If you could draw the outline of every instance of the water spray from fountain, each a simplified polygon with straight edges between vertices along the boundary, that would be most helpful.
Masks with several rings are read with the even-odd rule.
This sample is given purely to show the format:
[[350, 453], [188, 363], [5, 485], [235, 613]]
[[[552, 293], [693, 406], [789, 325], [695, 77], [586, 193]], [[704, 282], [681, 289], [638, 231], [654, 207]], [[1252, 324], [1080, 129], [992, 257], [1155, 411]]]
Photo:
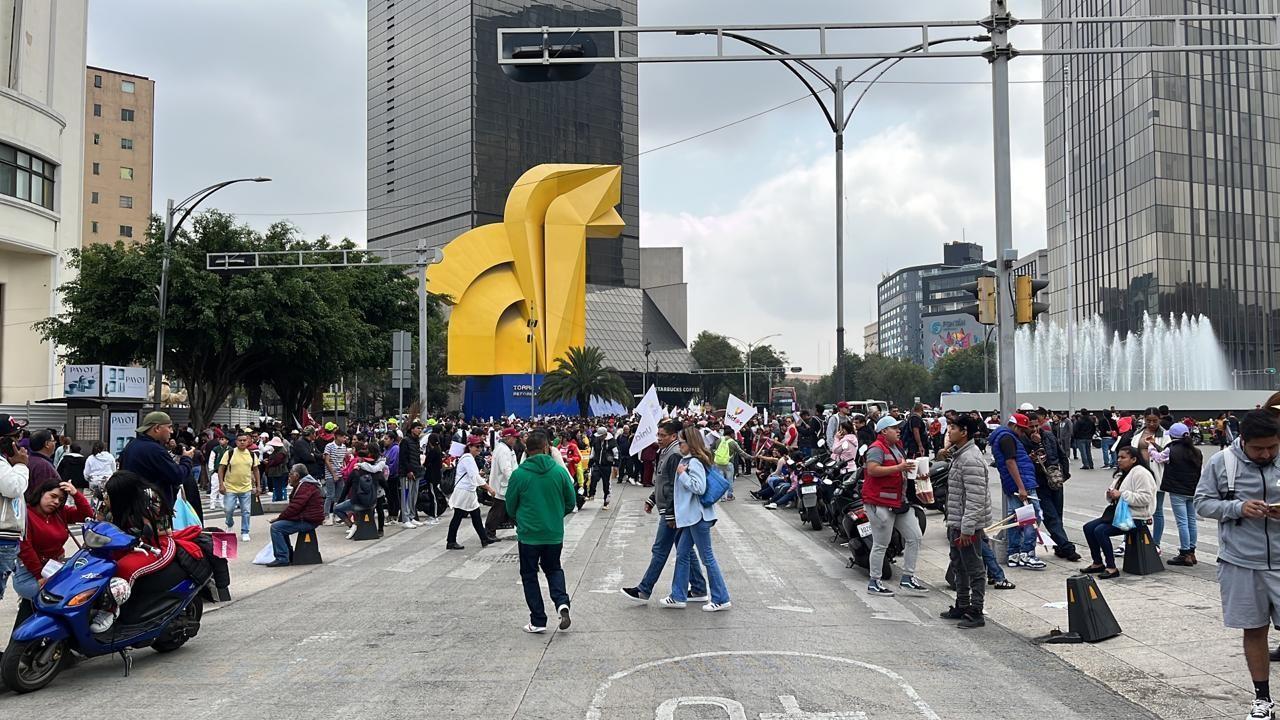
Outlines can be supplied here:
[[1033, 329], [1021, 327], [1016, 334], [1016, 371], [1019, 392], [1065, 392], [1070, 378], [1074, 392], [1195, 391], [1227, 390], [1231, 388], [1231, 376], [1227, 361], [1209, 320], [1204, 315], [1152, 316], [1144, 313], [1141, 332], [1129, 334], [1122, 338], [1118, 332], [1109, 334], [1101, 318], [1096, 315], [1075, 327], [1073, 365], [1068, 369], [1066, 328], [1058, 324], [1044, 323]]

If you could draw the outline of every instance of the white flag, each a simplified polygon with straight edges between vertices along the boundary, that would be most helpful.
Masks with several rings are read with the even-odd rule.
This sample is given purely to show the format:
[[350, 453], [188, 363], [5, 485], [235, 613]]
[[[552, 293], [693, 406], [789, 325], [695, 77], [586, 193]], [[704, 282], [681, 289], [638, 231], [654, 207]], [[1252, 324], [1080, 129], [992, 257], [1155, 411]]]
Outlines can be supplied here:
[[735, 431], [739, 431], [757, 412], [755, 407], [748, 404], [731, 393], [728, 398], [724, 421], [728, 425], [732, 427]]
[[656, 443], [657, 436], [658, 418], [654, 417], [647, 417], [642, 418], [632, 439], [629, 454], [633, 456], [637, 456], [646, 448]]
[[662, 419], [662, 407], [658, 400], [657, 395], [656, 386], [650, 384], [650, 387], [636, 407], [636, 411], [642, 419], [652, 418], [656, 421]]

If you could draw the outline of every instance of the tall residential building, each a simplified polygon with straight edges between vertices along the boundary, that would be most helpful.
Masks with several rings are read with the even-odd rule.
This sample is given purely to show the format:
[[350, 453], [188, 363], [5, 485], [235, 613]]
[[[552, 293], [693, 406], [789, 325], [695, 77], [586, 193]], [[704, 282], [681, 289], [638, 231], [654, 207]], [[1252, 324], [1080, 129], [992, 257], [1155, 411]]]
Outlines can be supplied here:
[[[1046, 175], [1051, 317], [1057, 322], [1099, 315], [1110, 330], [1124, 334], [1141, 329], [1144, 315], [1203, 314], [1209, 318], [1234, 370], [1256, 372], [1280, 364], [1276, 349], [1280, 338], [1280, 93], [1280, 54], [1273, 52], [1188, 52], [1184, 53], [1045, 57], [1044, 64]], [[1230, 3], [1183, 0], [1142, 0], [1126, 3], [1097, 0], [1044, 0], [1046, 16], [1250, 13], [1275, 11], [1274, 2], [1236, 0]], [[1245, 37], [1270, 44], [1277, 41], [1275, 24], [1235, 20], [1210, 29], [1188, 28], [1189, 42], [1223, 42]], [[1127, 26], [1124, 44], [1169, 45], [1179, 40], [1171, 24]], [[1069, 45], [1064, 26], [1045, 26], [1044, 43], [1052, 49]], [[1110, 46], [1122, 41], [1110, 30], [1076, 39], [1077, 48], [1104, 38]], [[1239, 381], [1255, 380], [1258, 388], [1270, 385], [1275, 376], [1245, 374]], [[1074, 215], [1066, 215], [1068, 194]], [[1066, 142], [1072, 146], [1068, 168]]]
[[83, 242], [141, 242], [145, 237], [152, 206], [154, 126], [154, 81], [142, 76], [89, 66], [86, 70], [84, 181], [84, 205]]
[[931, 367], [940, 350], [954, 348], [956, 333], [965, 328], [967, 337], [974, 335], [970, 328], [977, 322], [969, 322], [958, 310], [973, 299], [960, 288], [971, 282], [985, 269], [981, 245], [956, 241], [943, 246], [944, 262], [903, 268], [885, 277], [877, 287], [878, 313], [877, 325], [879, 354], [889, 357], [902, 358]]
[[599, 65], [584, 79], [571, 82], [518, 83], [506, 76], [498, 64], [497, 31], [502, 27], [634, 25], [637, 20], [637, 0], [582, 0], [556, 5], [530, 0], [440, 0], [429, 3], [370, 0], [368, 10], [368, 242], [373, 248], [414, 248], [419, 238], [437, 248], [473, 227], [502, 221], [507, 195], [525, 170], [542, 163], [622, 164], [623, 172], [619, 212], [627, 225], [619, 238], [587, 241], [587, 343], [602, 347], [610, 364], [627, 373], [655, 363], [665, 372], [686, 372], [695, 366], [684, 344], [685, 305], [670, 300], [677, 291], [665, 286], [683, 284], [667, 265], [679, 255], [654, 255], [661, 279], [644, 282], [639, 243], [637, 68], [633, 65]]
[[73, 276], [65, 264], [70, 250], [80, 247], [82, 215], [87, 0], [0, 0], [0, 404], [9, 405], [62, 396], [55, 349], [42, 341], [32, 324], [62, 310], [55, 289]]

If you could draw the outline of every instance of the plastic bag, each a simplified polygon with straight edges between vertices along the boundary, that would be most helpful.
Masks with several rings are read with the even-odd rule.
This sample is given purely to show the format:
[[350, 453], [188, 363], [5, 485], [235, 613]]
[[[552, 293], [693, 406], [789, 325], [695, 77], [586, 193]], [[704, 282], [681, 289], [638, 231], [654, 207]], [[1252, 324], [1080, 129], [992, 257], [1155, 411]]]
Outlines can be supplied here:
[[194, 526], [199, 526], [202, 524], [199, 517], [190, 503], [186, 500], [184, 489], [180, 488], [174, 506], [174, 514], [172, 523], [174, 532], [180, 530]]
[[272, 543], [268, 543], [255, 557], [252, 564], [264, 565], [273, 562], [275, 558]]
[[1135, 525], [1129, 505], [1125, 499], [1121, 498], [1116, 502], [1115, 511], [1112, 520], [1112, 525], [1119, 530], [1126, 531], [1133, 529]]

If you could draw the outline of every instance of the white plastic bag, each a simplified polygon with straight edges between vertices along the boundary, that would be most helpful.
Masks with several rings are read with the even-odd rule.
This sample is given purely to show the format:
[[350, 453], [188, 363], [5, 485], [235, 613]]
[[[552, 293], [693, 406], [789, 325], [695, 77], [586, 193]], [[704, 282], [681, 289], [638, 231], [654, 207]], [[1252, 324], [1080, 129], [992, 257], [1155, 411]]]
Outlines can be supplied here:
[[265, 565], [271, 563], [275, 559], [273, 547], [271, 543], [268, 543], [255, 557], [252, 564]]

